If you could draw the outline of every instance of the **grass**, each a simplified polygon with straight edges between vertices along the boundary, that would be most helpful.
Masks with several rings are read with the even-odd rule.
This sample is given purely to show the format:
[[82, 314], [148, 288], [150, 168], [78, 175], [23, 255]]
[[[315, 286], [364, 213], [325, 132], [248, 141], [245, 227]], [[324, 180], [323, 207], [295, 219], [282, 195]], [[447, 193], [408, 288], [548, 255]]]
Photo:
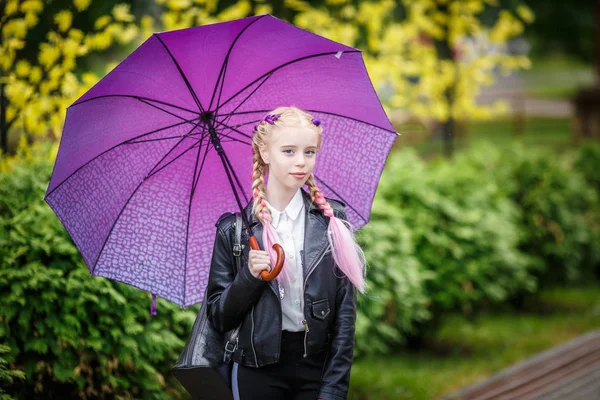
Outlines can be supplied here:
[[561, 288], [542, 291], [535, 301], [527, 305], [527, 311], [518, 313], [509, 311], [489, 313], [472, 322], [459, 315], [447, 315], [435, 340], [419, 352], [405, 352], [382, 357], [358, 359], [353, 363], [350, 400], [394, 399], [412, 399], [417, 400], [434, 399], [480, 380], [513, 364], [551, 347], [565, 342], [588, 331], [600, 328], [600, 285], [577, 288]]

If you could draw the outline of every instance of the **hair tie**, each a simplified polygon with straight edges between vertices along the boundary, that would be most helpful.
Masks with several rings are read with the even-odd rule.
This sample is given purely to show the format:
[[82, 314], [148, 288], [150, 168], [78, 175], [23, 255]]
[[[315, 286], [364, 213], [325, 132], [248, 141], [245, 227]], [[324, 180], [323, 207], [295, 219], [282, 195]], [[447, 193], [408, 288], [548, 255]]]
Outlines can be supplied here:
[[321, 122], [319, 119], [313, 118], [312, 119], [312, 123], [316, 126], [320, 126]]

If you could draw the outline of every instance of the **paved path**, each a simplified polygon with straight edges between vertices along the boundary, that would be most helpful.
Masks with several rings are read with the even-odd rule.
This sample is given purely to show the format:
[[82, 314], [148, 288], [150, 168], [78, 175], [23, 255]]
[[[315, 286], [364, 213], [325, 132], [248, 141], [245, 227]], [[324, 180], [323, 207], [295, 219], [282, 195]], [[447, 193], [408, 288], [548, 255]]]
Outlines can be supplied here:
[[510, 106], [513, 113], [521, 112], [528, 117], [572, 117], [574, 112], [572, 105], [568, 100], [556, 99], [544, 99], [527, 96], [525, 89], [527, 87], [524, 77], [518, 73], [514, 73], [507, 77], [499, 76], [496, 82], [493, 86], [483, 88], [481, 94], [478, 98], [480, 103], [488, 103], [500, 99], [505, 100]]
[[445, 396], [440, 400], [600, 400], [600, 329], [580, 336], [564, 344], [552, 348], [528, 359], [505, 369], [486, 379]]

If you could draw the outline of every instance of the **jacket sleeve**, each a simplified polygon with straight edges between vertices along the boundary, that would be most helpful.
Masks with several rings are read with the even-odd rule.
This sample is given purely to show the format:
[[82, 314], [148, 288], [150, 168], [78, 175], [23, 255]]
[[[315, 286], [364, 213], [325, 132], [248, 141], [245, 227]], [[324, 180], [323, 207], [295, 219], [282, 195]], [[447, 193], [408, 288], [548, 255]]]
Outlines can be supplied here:
[[263, 289], [265, 282], [252, 275], [246, 263], [242, 264], [239, 273], [235, 273], [235, 262], [231, 239], [228, 234], [233, 230], [230, 225], [224, 230], [223, 226], [228, 224], [219, 224], [217, 228], [210, 269], [207, 291], [207, 315], [217, 331], [226, 332], [236, 328], [242, 321], [244, 316], [253, 304], [259, 297]]
[[[350, 374], [353, 356], [355, 333], [356, 309], [356, 298], [357, 294], [356, 289], [347, 277], [339, 278], [336, 299], [336, 308], [337, 310], [336, 319], [332, 329], [330, 345], [329, 351], [325, 366], [320, 390], [318, 398], [328, 400], [339, 400], [346, 399], [350, 381]], [[336, 213], [336, 217], [346, 220], [345, 212], [343, 210]]]

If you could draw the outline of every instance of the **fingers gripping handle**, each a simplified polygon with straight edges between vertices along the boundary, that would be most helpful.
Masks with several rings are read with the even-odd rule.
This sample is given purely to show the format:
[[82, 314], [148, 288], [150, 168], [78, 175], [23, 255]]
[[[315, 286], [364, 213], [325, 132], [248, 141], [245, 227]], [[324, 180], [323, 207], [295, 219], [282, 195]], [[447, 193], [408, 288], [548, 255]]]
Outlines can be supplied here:
[[[260, 274], [261, 278], [265, 281], [270, 281], [274, 279], [281, 271], [283, 267], [285, 259], [285, 254], [282, 246], [276, 243], [272, 246], [277, 255], [277, 260], [274, 267], [268, 272], [263, 270]], [[258, 243], [255, 237], [251, 236], [249, 239], [251, 249], [256, 250], [260, 250]]]

